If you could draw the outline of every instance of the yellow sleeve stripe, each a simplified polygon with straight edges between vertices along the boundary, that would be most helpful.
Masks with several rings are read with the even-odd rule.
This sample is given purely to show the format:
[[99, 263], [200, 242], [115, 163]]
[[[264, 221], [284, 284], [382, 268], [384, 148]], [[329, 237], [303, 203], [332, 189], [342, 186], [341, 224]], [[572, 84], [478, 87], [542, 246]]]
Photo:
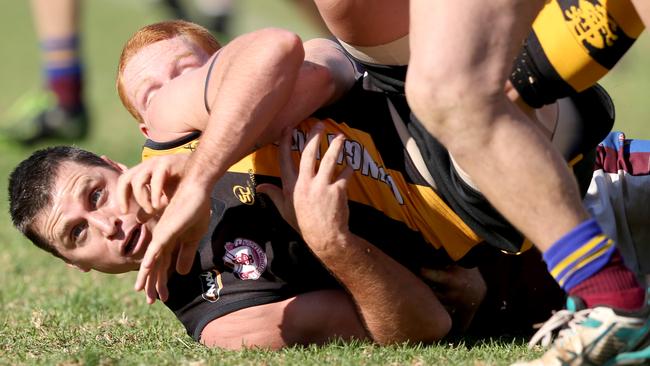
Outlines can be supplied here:
[[170, 149], [162, 150], [158, 150], [152, 149], [148, 147], [143, 147], [141, 155], [141, 160], [144, 161], [152, 157], [183, 153], [191, 153], [196, 147], [198, 143], [198, 139], [189, 143], [176, 147]]
[[[607, 237], [603, 234], [598, 235], [590, 240], [581, 247], [556, 265], [550, 273], [554, 278], [558, 277], [560, 273], [573, 264], [604, 241]], [[611, 239], [607, 239], [607, 243], [603, 247], [607, 248], [612, 245]]]
[[[539, 40], [549, 61], [560, 76], [564, 80], [576, 90], [581, 91], [591, 86], [594, 80], [598, 80], [607, 73], [607, 69], [593, 60], [586, 49], [577, 41], [569, 31], [560, 7], [556, 1], [549, 1], [539, 14], [534, 23], [533, 28]], [[571, 62], [566, 62], [567, 58], [571, 58]]]
[[583, 154], [578, 154], [577, 156], [572, 159], [568, 162], [569, 167], [573, 167], [578, 163], [583, 160], [584, 157]]

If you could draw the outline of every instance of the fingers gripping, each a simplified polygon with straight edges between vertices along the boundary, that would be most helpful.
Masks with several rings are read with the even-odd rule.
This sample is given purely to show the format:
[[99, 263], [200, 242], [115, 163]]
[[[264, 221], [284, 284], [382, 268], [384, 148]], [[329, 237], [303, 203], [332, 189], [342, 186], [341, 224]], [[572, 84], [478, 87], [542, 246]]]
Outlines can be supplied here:
[[319, 145], [323, 127], [324, 126], [320, 123], [315, 124], [309, 134], [308, 140], [303, 151], [300, 164], [298, 179], [303, 178], [311, 179], [315, 175], [317, 158], [318, 158]]
[[321, 164], [319, 168], [318, 176], [326, 182], [331, 182], [340, 178], [336, 176], [337, 162], [338, 160], [344, 145], [345, 139], [343, 135], [339, 134], [332, 140], [328, 149], [322, 159]]
[[199, 244], [199, 240], [195, 240], [197, 241], [185, 242], [182, 244], [177, 258], [176, 267], [177, 272], [181, 274], [186, 274], [190, 272], [195, 256]]
[[162, 208], [163, 198], [163, 192], [164, 184], [166, 180], [169, 176], [169, 172], [165, 169], [161, 169], [154, 171], [152, 175], [151, 174], [150, 187], [151, 203], [154, 209], [159, 210]]
[[151, 195], [149, 185], [150, 180], [151, 181], [151, 171], [141, 171], [140, 173], [135, 175], [132, 180], [131, 184], [133, 192], [134, 197], [136, 201], [144, 211], [148, 214], [152, 214], [154, 210], [151, 204]]
[[290, 131], [283, 135], [280, 147], [280, 166], [282, 181], [283, 188], [284, 192], [292, 192], [295, 186], [297, 178], [297, 173], [295, 165], [291, 155], [292, 135]]

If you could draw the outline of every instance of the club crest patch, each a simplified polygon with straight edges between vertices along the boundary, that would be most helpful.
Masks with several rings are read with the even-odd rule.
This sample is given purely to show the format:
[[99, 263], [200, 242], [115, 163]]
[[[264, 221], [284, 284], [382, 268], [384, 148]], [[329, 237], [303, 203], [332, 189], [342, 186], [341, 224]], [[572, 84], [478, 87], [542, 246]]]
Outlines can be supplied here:
[[202, 298], [210, 302], [215, 302], [219, 299], [221, 290], [223, 289], [223, 283], [221, 277], [221, 273], [214, 269], [213, 270], [207, 271], [200, 274], [202, 289], [203, 289]]
[[247, 239], [238, 238], [232, 242], [225, 243], [225, 252], [223, 259], [225, 264], [231, 266], [234, 274], [242, 280], [257, 280], [265, 270], [267, 266], [267, 256], [263, 249], [256, 243]]

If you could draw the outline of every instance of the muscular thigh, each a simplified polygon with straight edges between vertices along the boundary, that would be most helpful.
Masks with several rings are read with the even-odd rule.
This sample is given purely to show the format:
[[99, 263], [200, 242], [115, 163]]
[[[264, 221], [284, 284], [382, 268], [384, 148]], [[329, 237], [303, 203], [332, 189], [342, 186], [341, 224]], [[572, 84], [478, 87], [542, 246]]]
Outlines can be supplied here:
[[501, 90], [513, 59], [527, 33], [534, 18], [543, 4], [543, 0], [501, 0], [485, 2], [469, 0], [447, 1], [411, 0], [411, 66], [415, 71], [437, 75], [449, 80], [452, 76], [456, 79], [465, 78], [474, 85], [488, 85]]

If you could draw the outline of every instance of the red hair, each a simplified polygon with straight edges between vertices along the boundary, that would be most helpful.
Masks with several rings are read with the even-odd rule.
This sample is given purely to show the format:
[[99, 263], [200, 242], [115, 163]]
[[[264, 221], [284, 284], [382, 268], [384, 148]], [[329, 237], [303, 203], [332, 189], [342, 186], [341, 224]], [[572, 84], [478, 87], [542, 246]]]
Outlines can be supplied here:
[[119, 60], [116, 85], [119, 96], [124, 106], [138, 121], [143, 122], [142, 118], [133, 105], [127, 98], [123, 83], [123, 73], [126, 65], [132, 57], [145, 47], [157, 42], [174, 38], [178, 36], [183, 36], [194, 42], [209, 55], [215, 53], [221, 46], [208, 30], [196, 24], [190, 22], [179, 20], [169, 20], [145, 26], [139, 30], [128, 40], [123, 49]]

